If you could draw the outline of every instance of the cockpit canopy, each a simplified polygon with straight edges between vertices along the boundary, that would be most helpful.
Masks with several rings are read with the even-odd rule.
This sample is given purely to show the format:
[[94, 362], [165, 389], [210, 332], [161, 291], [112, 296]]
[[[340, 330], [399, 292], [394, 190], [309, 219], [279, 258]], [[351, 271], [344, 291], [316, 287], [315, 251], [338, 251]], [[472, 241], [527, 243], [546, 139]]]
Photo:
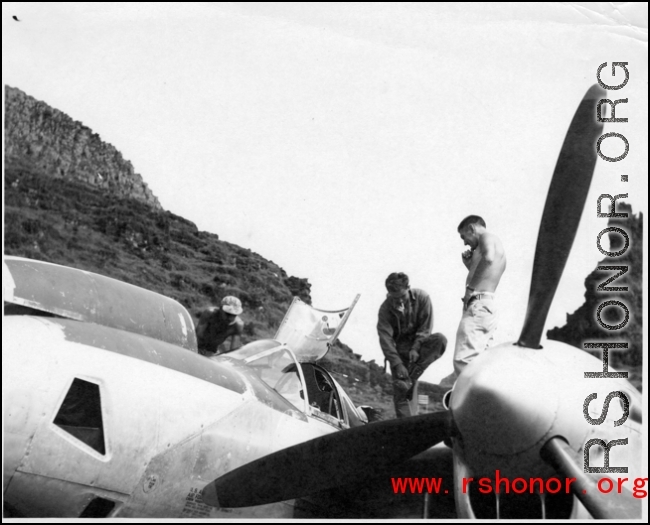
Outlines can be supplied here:
[[299, 363], [293, 351], [287, 344], [271, 339], [267, 339], [250, 343], [235, 351], [225, 354], [226, 358], [234, 359], [243, 363], [265, 383], [303, 414], [314, 417], [340, 428], [360, 425], [368, 421], [364, 413], [357, 409], [344, 391], [326, 370], [312, 362]]
[[292, 350], [300, 362], [314, 362], [321, 358], [325, 355], [340, 333], [359, 298], [358, 294], [349, 307], [341, 310], [331, 311], [317, 309], [295, 297], [281, 324], [273, 339], [287, 344]]

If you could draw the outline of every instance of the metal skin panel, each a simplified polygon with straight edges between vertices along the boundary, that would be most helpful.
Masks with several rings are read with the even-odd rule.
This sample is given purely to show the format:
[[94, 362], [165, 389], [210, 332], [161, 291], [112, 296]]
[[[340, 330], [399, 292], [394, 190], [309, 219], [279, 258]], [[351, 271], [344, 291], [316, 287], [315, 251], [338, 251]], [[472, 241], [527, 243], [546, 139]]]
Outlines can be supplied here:
[[[29, 441], [28, 437], [17, 432], [10, 432], [5, 429], [3, 436], [3, 494], [6, 493], [10, 481], [28, 450]], [[5, 419], [12, 415], [5, 413]]]
[[266, 455], [275, 450], [289, 446], [313, 437], [334, 431], [330, 426], [312, 420], [308, 422], [299, 420], [252, 400], [242, 405], [218, 422], [204, 429], [201, 435], [180, 443], [152, 459], [137, 486], [131, 498], [117, 515], [124, 518], [141, 516], [167, 518], [241, 518], [245, 517], [270, 518], [293, 517], [293, 501], [239, 509], [225, 509], [210, 506], [202, 502], [201, 491], [206, 484], [227, 472], [249, 461]]
[[3, 269], [3, 299], [8, 302], [29, 307], [63, 317], [97, 324], [143, 335], [182, 347], [193, 352], [197, 352], [197, 342], [192, 319], [184, 307], [174, 300], [156, 293], [113, 279], [89, 272], [35, 260], [6, 256]]
[[[5, 486], [10, 485], [4, 497], [20, 514], [40, 516], [77, 516], [80, 507], [85, 508], [87, 498], [80, 495], [94, 490], [126, 495], [124, 504], [113, 515], [197, 517], [202, 511], [198, 503], [186, 505], [191, 494], [228, 470], [281, 448], [334, 431], [330, 425], [295, 414], [279, 401], [244, 366], [206, 358], [149, 338], [94, 325], [63, 319], [23, 316], [6, 316], [4, 320], [3, 341], [5, 370], [13, 370], [11, 375], [3, 374], [4, 395], [13, 402], [5, 405]], [[99, 385], [106, 454], [102, 455], [52, 423], [72, 382], [76, 377]], [[33, 506], [19, 487], [51, 489], [54, 483], [59, 496]], [[280, 504], [273, 507], [272, 515], [285, 516], [291, 506]], [[187, 366], [194, 359], [201, 365], [203, 376], [198, 376]], [[210, 507], [210, 516], [233, 515], [228, 512]], [[164, 363], [175, 354], [178, 371]], [[253, 512], [262, 516], [264, 511], [260, 507]], [[143, 490], [153, 481], [153, 490]]]
[[114, 515], [128, 498], [128, 495], [117, 492], [103, 490], [99, 488], [73, 484], [68, 481], [25, 473], [17, 472], [13, 477], [8, 489], [4, 494], [5, 510], [9, 510], [13, 517], [45, 516], [53, 518], [63, 518], [80, 515], [83, 511], [94, 498], [99, 497], [115, 502], [115, 507], [107, 517]]
[[[186, 351], [176, 346], [147, 337], [106, 327], [64, 319], [49, 318], [49, 322], [62, 328], [66, 340], [130, 357], [164, 367], [223, 387], [238, 393], [242, 393], [248, 388], [241, 374], [223, 361], [207, 360], [204, 356]], [[12, 316], [5, 322], [10, 322], [20, 317]]]
[[[197, 381], [195, 377], [129, 357], [68, 341], [61, 326], [50, 320], [23, 318], [7, 323], [15, 335], [29, 333], [28, 339], [23, 336], [23, 344], [13, 341], [4, 359], [11, 359], [10, 368], [15, 372], [5, 385], [5, 393], [9, 399], [18, 399], [32, 388], [38, 393], [32, 398], [26, 412], [14, 409], [10, 431], [24, 436], [29, 442], [29, 450], [18, 467], [20, 471], [61, 479], [114, 491], [130, 493], [149, 459], [174, 444], [200, 433], [204, 425], [217, 421], [253, 394], [239, 394], [206, 381]], [[70, 435], [52, 422], [74, 378], [79, 378], [99, 385], [106, 447], [106, 455], [101, 454]], [[27, 424], [16, 424], [20, 420], [26, 420]]]

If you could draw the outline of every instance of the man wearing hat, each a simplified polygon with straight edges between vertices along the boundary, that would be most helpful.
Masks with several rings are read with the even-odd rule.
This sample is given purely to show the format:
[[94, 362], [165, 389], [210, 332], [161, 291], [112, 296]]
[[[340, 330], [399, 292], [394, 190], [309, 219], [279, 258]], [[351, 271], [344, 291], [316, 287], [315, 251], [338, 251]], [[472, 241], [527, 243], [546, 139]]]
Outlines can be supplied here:
[[423, 290], [409, 287], [409, 279], [405, 273], [390, 273], [385, 283], [388, 293], [379, 310], [377, 329], [382, 350], [391, 367], [396, 415], [399, 418], [417, 414], [417, 380], [427, 368], [444, 353], [447, 343], [446, 337], [440, 333], [432, 334], [433, 324], [433, 309], [429, 295]]
[[[199, 321], [196, 331], [198, 342], [198, 349], [200, 354], [210, 357], [222, 353], [233, 351], [241, 346], [240, 337], [243, 331], [244, 323], [238, 316], [243, 312], [241, 301], [232, 295], [222, 298], [221, 307], [211, 307], [203, 311], [199, 315]], [[218, 348], [230, 337], [231, 338], [229, 350], [225, 350]]]

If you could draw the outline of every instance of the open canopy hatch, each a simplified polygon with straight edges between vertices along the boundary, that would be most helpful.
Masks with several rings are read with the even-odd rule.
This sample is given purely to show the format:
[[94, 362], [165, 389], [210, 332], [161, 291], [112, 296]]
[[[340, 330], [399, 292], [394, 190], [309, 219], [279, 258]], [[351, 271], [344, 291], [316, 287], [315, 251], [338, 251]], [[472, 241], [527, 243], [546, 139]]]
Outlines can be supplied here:
[[297, 297], [295, 297], [276, 333], [274, 339], [285, 344], [291, 348], [299, 362], [313, 362], [323, 357], [335, 341], [345, 324], [360, 296], [358, 294], [349, 307], [341, 310], [331, 311], [317, 309], [305, 303]]

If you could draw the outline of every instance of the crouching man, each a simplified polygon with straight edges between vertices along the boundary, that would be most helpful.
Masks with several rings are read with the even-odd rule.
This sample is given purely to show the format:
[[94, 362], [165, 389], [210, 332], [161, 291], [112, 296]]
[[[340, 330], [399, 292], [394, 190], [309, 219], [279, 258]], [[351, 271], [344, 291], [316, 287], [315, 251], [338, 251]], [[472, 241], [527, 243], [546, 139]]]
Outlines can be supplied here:
[[[199, 322], [196, 331], [199, 353], [209, 357], [235, 350], [241, 346], [241, 335], [243, 331], [244, 323], [239, 316], [243, 311], [241, 301], [233, 296], [226, 296], [221, 302], [221, 307], [211, 307], [201, 312], [199, 318]], [[229, 349], [225, 349], [226, 341], [230, 337]]]
[[417, 414], [417, 381], [429, 365], [442, 356], [446, 348], [447, 340], [445, 336], [439, 333], [432, 334], [433, 324], [433, 309], [429, 295], [423, 290], [409, 287], [408, 275], [401, 273], [390, 273], [385, 283], [388, 292], [387, 297], [379, 309], [377, 329], [382, 350], [391, 367], [393, 383], [395, 411], [398, 418]]

